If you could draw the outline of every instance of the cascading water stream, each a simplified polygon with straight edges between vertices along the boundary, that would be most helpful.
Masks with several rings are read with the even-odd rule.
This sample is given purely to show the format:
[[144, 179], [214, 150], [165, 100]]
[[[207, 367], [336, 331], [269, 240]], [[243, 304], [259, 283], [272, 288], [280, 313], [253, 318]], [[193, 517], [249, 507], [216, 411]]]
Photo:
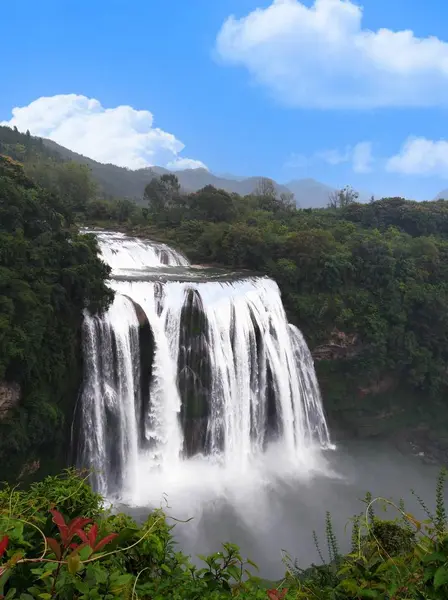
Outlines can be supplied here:
[[[247, 276], [227, 281], [198, 280], [197, 275], [188, 280], [188, 274], [193, 271], [186, 258], [162, 244], [144, 242], [118, 234], [100, 233], [98, 237], [102, 255], [112, 268], [111, 286], [116, 292], [115, 302], [103, 318], [86, 315], [84, 325], [85, 383], [81, 401], [81, 431], [78, 456], [81, 464], [95, 468], [94, 484], [105, 495], [115, 495], [131, 503], [144, 503], [148, 492], [147, 479], [182, 477], [201, 456], [216, 468], [247, 478], [258, 463], [274, 449], [279, 460], [291, 469], [312, 469], [316, 447], [329, 447], [330, 440], [311, 356], [300, 330], [288, 324], [276, 283], [268, 278]], [[150, 364], [142, 364], [142, 345], [150, 344]], [[141, 334], [142, 318], [153, 334], [143, 340]], [[183, 271], [176, 282], [175, 277], [181, 266]]]

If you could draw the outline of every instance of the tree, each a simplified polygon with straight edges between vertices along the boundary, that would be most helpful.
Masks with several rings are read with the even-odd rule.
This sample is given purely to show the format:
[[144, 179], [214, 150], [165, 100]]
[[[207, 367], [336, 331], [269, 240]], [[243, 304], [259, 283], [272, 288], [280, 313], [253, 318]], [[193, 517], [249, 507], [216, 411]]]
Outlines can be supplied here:
[[134, 202], [128, 199], [118, 199], [115, 204], [116, 217], [119, 222], [122, 223], [130, 219], [130, 218], [134, 213], [136, 209], [136, 206]]
[[211, 185], [207, 185], [199, 191], [188, 196], [188, 206], [192, 213], [192, 217], [197, 220], [201, 220], [215, 222], [228, 222], [234, 219], [236, 215], [236, 210], [232, 196], [224, 190], [218, 189]]
[[280, 194], [279, 205], [282, 207], [287, 210], [290, 210], [296, 208], [295, 195], [291, 192], [283, 192]]
[[275, 188], [274, 183], [271, 179], [267, 178], [260, 178], [258, 183], [255, 189], [255, 195], [261, 197], [275, 199], [277, 195]]
[[84, 309], [89, 309], [92, 313], [105, 308], [114, 295], [105, 283], [111, 272], [98, 256], [99, 250], [95, 237], [78, 234], [64, 215], [70, 215], [71, 207], [64, 204], [64, 199], [37, 186], [26, 175], [22, 166], [9, 158], [0, 156], [0, 386], [5, 381], [20, 388], [20, 403], [6, 420], [0, 418], [0, 471], [3, 479], [6, 467], [20, 472], [20, 465], [36, 452], [42, 458], [43, 448], [47, 448], [52, 456], [60, 454], [63, 461], [66, 438], [64, 419], [70, 420], [82, 376], [80, 369], [81, 362], [80, 331]]
[[159, 213], [164, 210], [171, 207], [179, 200], [180, 186], [178, 179], [174, 174], [165, 174], [160, 177], [154, 177], [145, 188], [144, 193], [144, 199], [148, 202], [150, 210], [154, 213]]
[[330, 193], [329, 197], [328, 208], [343, 208], [349, 205], [357, 202], [359, 197], [359, 193], [350, 186], [347, 186], [343, 188]]
[[270, 179], [261, 177], [256, 188], [254, 194], [257, 199], [258, 206], [263, 210], [277, 212], [280, 210], [289, 210], [294, 207], [294, 194], [288, 192], [284, 192], [278, 197], [274, 182]]

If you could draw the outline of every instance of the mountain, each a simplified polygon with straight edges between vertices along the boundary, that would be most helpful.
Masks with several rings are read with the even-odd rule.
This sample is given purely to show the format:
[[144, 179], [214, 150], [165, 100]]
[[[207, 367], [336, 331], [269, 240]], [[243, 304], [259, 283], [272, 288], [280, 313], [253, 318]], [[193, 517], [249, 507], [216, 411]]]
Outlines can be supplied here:
[[[155, 166], [137, 170], [132, 170], [111, 164], [104, 164], [70, 150], [49, 139], [43, 139], [42, 142], [47, 151], [58, 154], [64, 159], [87, 165], [91, 170], [94, 179], [100, 187], [105, 197], [128, 197], [141, 204], [145, 187], [154, 176], [160, 176], [164, 174], [173, 173], [177, 176], [182, 189], [187, 192], [194, 192], [208, 185], [244, 196], [253, 193], [259, 185], [262, 176], [245, 177], [228, 174], [215, 174], [203, 168], [171, 171], [162, 167]], [[328, 206], [329, 196], [336, 189], [311, 178], [304, 178], [290, 181], [284, 185], [273, 181], [274, 187], [278, 195], [293, 192], [298, 207], [305, 208], [322, 208]], [[372, 194], [365, 192], [360, 192], [359, 202], [367, 202]]]
[[435, 196], [434, 201], [448, 199], [448, 188], [444, 189]]
[[[75, 152], [48, 139], [28, 137], [8, 127], [0, 127], [0, 152], [10, 156], [15, 142], [24, 150], [23, 144], [33, 148], [34, 155], [72, 161], [88, 166], [104, 197], [113, 197], [130, 198], [142, 204], [145, 186], [149, 183], [154, 176], [159, 176], [173, 172], [177, 177], [182, 189], [187, 192], [194, 192], [208, 185], [244, 196], [253, 193], [264, 178], [260, 176], [248, 177], [225, 174], [215, 174], [203, 168], [171, 171], [162, 167], [154, 166], [137, 170], [132, 170], [111, 164], [104, 164]], [[284, 185], [273, 181], [274, 187], [278, 195], [285, 193], [293, 193], [298, 207], [305, 208], [322, 208], [328, 206], [329, 196], [336, 189], [318, 181], [309, 178], [293, 180]], [[359, 202], [367, 202], [372, 195], [365, 192], [360, 192]], [[12, 157], [21, 160], [20, 155]], [[17, 135], [20, 139], [18, 143]]]
[[297, 206], [304, 208], [322, 208], [327, 206], [329, 201], [329, 195], [336, 189], [310, 178], [307, 179], [303, 179], [293, 180], [287, 183], [286, 187], [294, 194]]
[[[141, 202], [145, 186], [155, 175], [160, 176], [171, 172], [161, 167], [151, 167], [134, 171], [111, 164], [103, 164], [68, 149], [51, 140], [43, 139], [44, 145], [50, 150], [57, 153], [64, 159], [88, 165], [94, 178], [101, 188], [105, 196], [120, 197], [128, 197]], [[262, 178], [261, 176], [247, 177], [214, 174], [206, 169], [200, 168], [175, 171], [181, 186], [185, 191], [195, 191], [209, 185], [225, 190], [231, 193], [237, 193], [243, 196], [254, 192]], [[327, 207], [329, 194], [335, 189], [312, 179], [293, 180], [285, 185], [273, 181], [277, 194], [292, 192], [295, 196], [297, 205], [303, 208]]]
[[[68, 149], [51, 140], [44, 139], [44, 145], [49, 149], [59, 153], [65, 159], [88, 165], [92, 171], [92, 175], [106, 196], [127, 197], [141, 201], [145, 187], [156, 174], [158, 176], [172, 172], [161, 167], [150, 167], [133, 171], [125, 168], [110, 164], [103, 164]], [[233, 179], [217, 176], [203, 168], [174, 171], [182, 188], [188, 192], [196, 191], [208, 185], [212, 185], [217, 188], [224, 189], [230, 193], [234, 192], [243, 195], [251, 193], [256, 189], [261, 177], [254, 177]], [[286, 187], [273, 182], [278, 194], [290, 191]]]

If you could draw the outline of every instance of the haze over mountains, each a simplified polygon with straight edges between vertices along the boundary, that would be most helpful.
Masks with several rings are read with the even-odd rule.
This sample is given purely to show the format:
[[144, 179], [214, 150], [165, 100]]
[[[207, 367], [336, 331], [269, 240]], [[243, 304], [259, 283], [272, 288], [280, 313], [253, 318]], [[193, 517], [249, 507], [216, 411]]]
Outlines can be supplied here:
[[435, 200], [444, 200], [448, 199], [448, 188], [446, 188], [444, 189], [438, 193], [434, 199]]
[[[74, 152], [62, 146], [51, 140], [44, 139], [44, 144], [50, 149], [60, 154], [65, 159], [88, 165], [94, 178], [106, 196], [134, 198], [138, 203], [142, 201], [143, 192], [145, 187], [154, 176], [172, 172], [176, 174], [182, 188], [186, 191], [193, 192], [209, 185], [242, 195], [250, 194], [256, 189], [262, 176], [248, 177], [236, 176], [229, 174], [217, 175], [203, 168], [172, 171], [157, 166], [133, 171], [128, 169], [110, 164], [104, 164]], [[313, 179], [297, 179], [284, 184], [273, 182], [278, 194], [292, 192], [298, 207], [305, 208], [321, 208], [327, 206], [330, 193], [336, 189]], [[366, 193], [360, 193], [360, 201], [366, 201], [371, 196]]]

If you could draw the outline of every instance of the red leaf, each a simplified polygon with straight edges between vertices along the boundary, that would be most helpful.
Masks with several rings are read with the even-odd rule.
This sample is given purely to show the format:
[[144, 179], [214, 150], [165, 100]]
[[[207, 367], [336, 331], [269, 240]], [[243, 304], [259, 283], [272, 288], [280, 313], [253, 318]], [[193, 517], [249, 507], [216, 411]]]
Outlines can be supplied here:
[[90, 547], [93, 548], [95, 547], [98, 533], [98, 526], [95, 522], [95, 524], [93, 524], [88, 533], [88, 538]]
[[68, 540], [71, 541], [75, 534], [82, 538], [80, 534], [83, 530], [86, 525], [91, 522], [91, 519], [81, 517], [77, 517], [71, 521], [68, 526]]
[[55, 538], [46, 538], [47, 543], [48, 545], [55, 555], [57, 560], [60, 560], [61, 558], [62, 553], [60, 545]]
[[98, 552], [100, 550], [118, 536], [118, 534], [114, 533], [108, 535], [99, 542], [98, 542], [94, 548], [94, 552]]
[[8, 536], [5, 535], [0, 541], [0, 558], [4, 554], [7, 548], [9, 541], [9, 540]]
[[288, 590], [287, 588], [283, 588], [281, 591], [276, 589], [273, 589], [267, 590], [267, 593], [269, 600], [283, 600], [287, 594]]
[[88, 542], [89, 544], [89, 539], [86, 533], [86, 532], [81, 529], [76, 532], [76, 533], [83, 542], [87, 544]]
[[66, 526], [65, 520], [61, 513], [54, 509], [51, 509], [50, 512], [52, 514], [53, 518], [53, 522], [57, 525], [59, 529], [68, 527]]
[[68, 537], [68, 528], [65, 522], [64, 518], [61, 513], [54, 509], [50, 510], [50, 511], [53, 516], [53, 522], [57, 525], [60, 534], [61, 540], [64, 546], [67, 546], [69, 542]]

